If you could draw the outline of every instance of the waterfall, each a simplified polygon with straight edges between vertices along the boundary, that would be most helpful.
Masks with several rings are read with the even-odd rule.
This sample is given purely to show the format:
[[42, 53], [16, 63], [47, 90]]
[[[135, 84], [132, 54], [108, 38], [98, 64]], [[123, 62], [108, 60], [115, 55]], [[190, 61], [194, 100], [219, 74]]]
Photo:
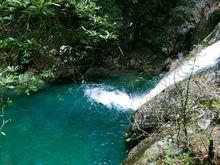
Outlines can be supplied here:
[[161, 92], [168, 87], [188, 78], [192, 73], [198, 73], [203, 70], [210, 68], [216, 65], [217, 64], [220, 57], [220, 40], [212, 45], [202, 50], [199, 54], [187, 61], [183, 62], [180, 66], [173, 70], [172, 70], [166, 74], [162, 80], [156, 85], [156, 87], [146, 94], [141, 96], [129, 96], [127, 93], [123, 92], [117, 90], [113, 91], [106, 90], [105, 87], [100, 87], [90, 88], [85, 90], [85, 94], [90, 98], [95, 101], [107, 106], [115, 106], [119, 108], [128, 109], [133, 109], [135, 110], [142, 105], [157, 95]]

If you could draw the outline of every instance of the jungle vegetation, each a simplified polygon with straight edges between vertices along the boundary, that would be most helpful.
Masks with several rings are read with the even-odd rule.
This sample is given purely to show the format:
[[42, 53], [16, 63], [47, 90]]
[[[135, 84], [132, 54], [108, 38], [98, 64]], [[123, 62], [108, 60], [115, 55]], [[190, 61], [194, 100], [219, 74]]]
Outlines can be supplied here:
[[[0, 62], [2, 66], [19, 66], [19, 71], [23, 72], [32, 67], [33, 58], [41, 54], [52, 56], [59, 58], [66, 63], [70, 63], [79, 64], [83, 63], [90, 64], [94, 57], [97, 62], [106, 55], [114, 50], [118, 50], [118, 43], [125, 51], [130, 48], [134, 48], [138, 45], [146, 45], [154, 49], [169, 43], [161, 42], [166, 37], [170, 35], [166, 29], [169, 23], [172, 18], [176, 24], [180, 23], [185, 20], [195, 4], [195, 0], [129, 0], [125, 1], [121, 0], [4, 0], [0, 2]], [[65, 49], [67, 53], [60, 53]]]

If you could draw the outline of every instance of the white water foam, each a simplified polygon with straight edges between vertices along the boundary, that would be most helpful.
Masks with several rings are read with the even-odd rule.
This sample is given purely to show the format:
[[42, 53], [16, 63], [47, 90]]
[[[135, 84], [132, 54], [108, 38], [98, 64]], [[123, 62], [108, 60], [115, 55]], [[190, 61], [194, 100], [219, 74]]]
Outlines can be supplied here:
[[127, 93], [122, 92], [118, 90], [111, 91], [105, 90], [107, 89], [104, 86], [100, 87], [90, 88], [85, 90], [85, 94], [93, 100], [95, 100], [95, 101], [103, 104], [109, 107], [114, 106], [118, 107], [119, 108], [124, 108], [126, 109], [131, 108], [131, 105], [130, 105], [133, 100]]
[[158, 83], [154, 89], [153, 89], [148, 93], [142, 96], [130, 96], [126, 93], [117, 90], [113, 91], [109, 91], [107, 90], [103, 87], [98, 87], [86, 89], [85, 92], [86, 95], [93, 100], [109, 107], [111, 106], [115, 106], [120, 108], [129, 109], [133, 109], [135, 110], [142, 105], [160, 93], [165, 89], [170, 86], [183, 80], [188, 78], [192, 73], [196, 73], [206, 69], [214, 66], [218, 63], [220, 56], [220, 40], [212, 45], [202, 50], [196, 57], [189, 60], [180, 65], [179, 67], [171, 71]]

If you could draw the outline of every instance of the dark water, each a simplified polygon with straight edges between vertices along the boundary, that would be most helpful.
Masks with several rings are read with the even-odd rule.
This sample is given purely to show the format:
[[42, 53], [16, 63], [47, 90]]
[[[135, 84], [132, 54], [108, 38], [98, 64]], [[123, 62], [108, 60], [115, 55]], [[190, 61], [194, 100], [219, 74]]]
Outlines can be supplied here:
[[[73, 165], [118, 165], [126, 154], [126, 149], [123, 136], [128, 126], [132, 111], [113, 108], [108, 108], [100, 104], [93, 102], [84, 95], [85, 88], [95, 85], [91, 83], [89, 84], [77, 84], [67, 85], [51, 86], [30, 96], [21, 96], [14, 98], [14, 102], [11, 107], [7, 110], [7, 116], [13, 119], [13, 123], [6, 126], [4, 130], [7, 136], [0, 136], [0, 164], [39, 165], [47, 164], [52, 165], [68, 164]], [[136, 79], [134, 74], [129, 74], [112, 79], [100, 80], [103, 84], [111, 85], [117, 88], [132, 92], [133, 85], [131, 85]]]

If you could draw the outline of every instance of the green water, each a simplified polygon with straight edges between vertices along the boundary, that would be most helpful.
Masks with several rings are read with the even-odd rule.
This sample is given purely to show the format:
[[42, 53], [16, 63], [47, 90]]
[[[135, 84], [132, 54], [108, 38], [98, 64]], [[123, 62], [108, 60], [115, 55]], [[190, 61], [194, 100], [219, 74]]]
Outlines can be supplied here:
[[[6, 125], [4, 131], [7, 136], [0, 136], [0, 164], [25, 165], [41, 165], [45, 164], [52, 165], [68, 164], [73, 165], [118, 165], [126, 154], [126, 149], [123, 136], [128, 126], [132, 111], [114, 108], [108, 108], [90, 100], [84, 95], [84, 90], [89, 87], [106, 84], [127, 91], [132, 91], [132, 81], [135, 79], [133, 74], [127, 75], [99, 81], [102, 84], [75, 84], [51, 86], [30, 96], [20, 96], [14, 98], [14, 102], [7, 111], [6, 115], [14, 120], [13, 124]], [[131, 76], [133, 80], [131, 81]]]

